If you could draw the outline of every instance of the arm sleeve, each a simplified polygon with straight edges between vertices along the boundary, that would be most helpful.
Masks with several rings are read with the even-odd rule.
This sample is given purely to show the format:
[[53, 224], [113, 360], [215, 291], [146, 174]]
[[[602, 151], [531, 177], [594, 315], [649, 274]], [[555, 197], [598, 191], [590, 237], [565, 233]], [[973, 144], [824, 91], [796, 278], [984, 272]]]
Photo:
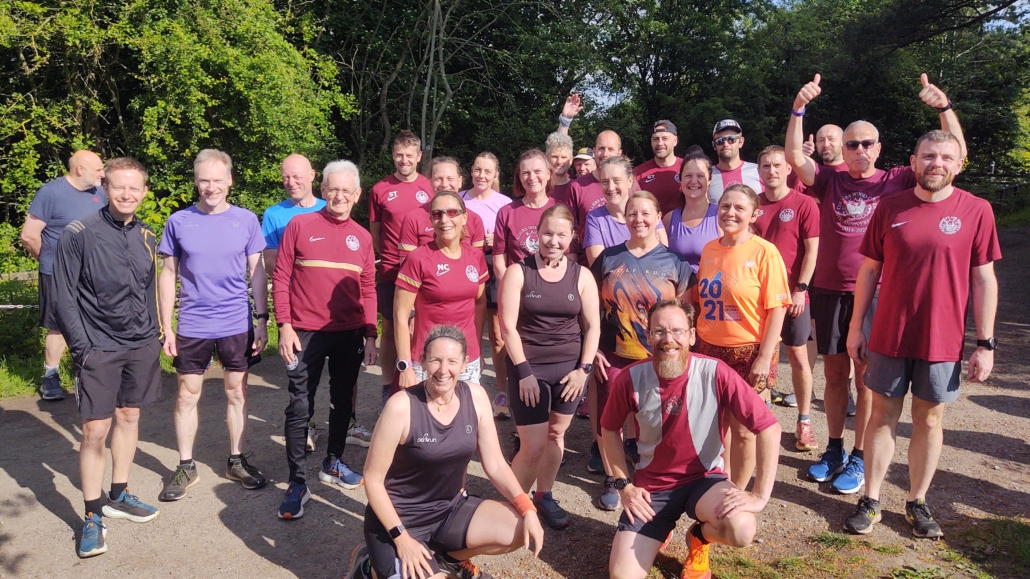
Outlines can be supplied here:
[[294, 218], [287, 226], [280, 241], [280, 244], [272, 277], [273, 291], [273, 303], [277, 323], [292, 323], [290, 298], [291, 288], [291, 281], [295, 262], [296, 240], [299, 234], [300, 226], [300, 220]]
[[163, 231], [158, 249], [158, 253], [168, 256], [174, 257], [178, 259], [181, 258], [181, 247], [178, 241], [177, 230], [177, 225], [178, 219], [174, 218], [174, 214], [169, 218]]
[[484, 283], [488, 280], [489, 276], [489, 270], [487, 269], [487, 265], [485, 255], [481, 252], [476, 252], [476, 259], [478, 271], [480, 272], [479, 283]]
[[596, 245], [605, 245], [602, 235], [600, 224], [600, 220], [595, 215], [587, 214], [584, 227], [584, 239], [583, 246], [584, 248]]
[[405, 256], [419, 246], [418, 239], [418, 225], [416, 217], [417, 211], [411, 211], [404, 219], [401, 226], [398, 248], [400, 255]]
[[267, 249], [278, 249], [280, 240], [280, 237], [275, 225], [273, 208], [269, 207], [263, 214], [261, 222], [261, 232], [264, 238]]
[[485, 246], [485, 229], [483, 221], [476, 213], [469, 211], [468, 218], [465, 229], [468, 233], [472, 247], [483, 249]]
[[977, 267], [1001, 259], [1002, 255], [998, 238], [995, 219], [991, 205], [985, 201], [981, 201], [982, 209], [973, 242], [971, 261], [971, 265]]
[[56, 291], [56, 305], [58, 326], [64, 336], [74, 360], [81, 362], [90, 349], [91, 344], [80, 314], [77, 291], [83, 266], [84, 253], [83, 238], [84, 232], [78, 222], [73, 222], [72, 226], [67, 227], [60, 237], [55, 255], [54, 272], [54, 280]]
[[53, 206], [54, 200], [53, 195], [49, 187], [43, 186], [35, 195], [32, 200], [28, 209], [29, 214], [39, 219], [45, 223], [49, 222], [52, 216]]
[[248, 225], [250, 230], [250, 238], [247, 245], [246, 251], [246, 255], [253, 255], [264, 250], [267, 246], [261, 231], [257, 216], [248, 211], [247, 214]]
[[425, 250], [413, 252], [402, 264], [396, 280], [395, 285], [400, 288], [413, 293], [417, 293], [422, 285], [423, 273], [423, 263], [427, 254]]
[[909, 166], [897, 167], [889, 171], [887, 178], [890, 181], [897, 181], [897, 186], [904, 189], [915, 187], [917, 183], [915, 177], [913, 169]]
[[378, 338], [377, 297], [375, 283], [376, 272], [374, 251], [371, 241], [372, 236], [368, 235], [368, 242], [364, 244], [364, 261], [360, 277], [361, 300], [366, 332], [366, 338]]
[[876, 208], [861, 242], [860, 249], [860, 253], [866, 257], [880, 262], [884, 262], [884, 232], [883, 217], [887, 213], [882, 202]]
[[381, 222], [381, 215], [382, 209], [379, 202], [378, 190], [377, 186], [373, 186], [370, 192], [369, 199], [369, 218], [370, 222]]
[[756, 434], [777, 423], [777, 419], [758, 394], [734, 371], [720, 359], [717, 363], [716, 376], [716, 388], [719, 398], [719, 405], [724, 411], [730, 413], [746, 428], [751, 432]]
[[767, 252], [763, 257], [761, 267], [762, 290], [761, 304], [766, 310], [791, 305], [792, 301], [785, 264], [778, 250], [770, 243]]
[[501, 208], [498, 212], [495, 227], [493, 249], [493, 255], [505, 255], [507, 244], [507, 238], [509, 231], [508, 222], [511, 209], [511, 203]]
[[820, 219], [818, 207], [813, 198], [807, 197], [803, 197], [803, 202], [799, 208], [800, 220], [800, 236], [802, 240], [818, 237], [820, 236]]
[[826, 169], [819, 164], [815, 162], [815, 179], [812, 186], [806, 188], [805, 193], [813, 197], [822, 201], [827, 191], [831, 185], [831, 180], [837, 171]]
[[610, 393], [600, 420], [601, 427], [610, 431], [620, 431], [628, 415], [637, 411], [632, 389], [632, 383], [629, 372], [623, 370], [613, 381], [610, 387]]

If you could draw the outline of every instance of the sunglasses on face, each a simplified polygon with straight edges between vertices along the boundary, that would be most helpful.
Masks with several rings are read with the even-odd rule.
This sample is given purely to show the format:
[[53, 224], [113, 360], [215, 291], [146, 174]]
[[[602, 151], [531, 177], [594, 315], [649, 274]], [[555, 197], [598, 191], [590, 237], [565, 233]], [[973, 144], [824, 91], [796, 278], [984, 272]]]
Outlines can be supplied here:
[[847, 141], [843, 144], [849, 151], [853, 151], [857, 150], [861, 145], [863, 149], [867, 150], [871, 149], [878, 141], [874, 139], [867, 139], [859, 141], [855, 140]]
[[717, 146], [721, 146], [727, 143], [734, 144], [743, 138], [740, 136], [725, 136], [717, 138], [713, 141]]
[[441, 220], [445, 214], [449, 218], [453, 219], [464, 213], [464, 210], [451, 208], [444, 210], [431, 210], [430, 215], [433, 220]]

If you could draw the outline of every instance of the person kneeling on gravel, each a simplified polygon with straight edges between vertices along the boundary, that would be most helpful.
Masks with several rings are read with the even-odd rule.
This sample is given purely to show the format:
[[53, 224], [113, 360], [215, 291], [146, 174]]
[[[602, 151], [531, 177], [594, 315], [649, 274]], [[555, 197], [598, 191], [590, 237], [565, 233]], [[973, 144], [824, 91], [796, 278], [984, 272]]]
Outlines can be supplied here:
[[[645, 578], [655, 558], [684, 512], [696, 521], [686, 536], [690, 551], [680, 578], [710, 579], [708, 555], [710, 541], [742, 548], [753, 541], [757, 529], [757, 514], [767, 505], [775, 479], [781, 430], [776, 418], [752, 388], [724, 362], [689, 352], [695, 341], [693, 306], [676, 298], [657, 302], [649, 311], [648, 337], [655, 356], [626, 367], [613, 382], [609, 399], [601, 419], [602, 441], [609, 458], [624, 509], [611, 550], [609, 570], [612, 579]], [[736, 487], [725, 474], [722, 455], [724, 448], [720, 418], [727, 411], [757, 436], [757, 472], [752, 493]], [[619, 431], [630, 413], [637, 423], [639, 460], [632, 483], [626, 476], [626, 463]]]

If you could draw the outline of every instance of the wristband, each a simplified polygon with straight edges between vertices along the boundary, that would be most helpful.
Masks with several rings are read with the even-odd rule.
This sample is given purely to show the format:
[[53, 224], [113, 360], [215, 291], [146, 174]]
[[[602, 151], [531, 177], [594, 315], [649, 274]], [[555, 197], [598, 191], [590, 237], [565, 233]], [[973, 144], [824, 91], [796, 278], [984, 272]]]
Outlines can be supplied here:
[[802, 117], [804, 116], [806, 111], [806, 107], [804, 106], [800, 109], [800, 111], [791, 109], [793, 110], [791, 112], [793, 116], [798, 117]]
[[514, 498], [512, 502], [513, 505], [523, 517], [529, 512], [538, 512], [533, 502], [526, 493], [522, 493]]
[[269, 315], [267, 312], [265, 313], [256, 314], [255, 317], [256, 320], [265, 320], [265, 321], [269, 320]]
[[532, 369], [528, 361], [515, 365], [517, 377], [520, 381], [524, 379], [533, 375]]
[[947, 105], [944, 107], [939, 108], [935, 109], [940, 113], [943, 113], [949, 110], [952, 110], [952, 104], [950, 100]]
[[573, 118], [567, 117], [560, 114], [559, 117], [559, 123], [561, 127], [565, 128], [569, 128], [573, 122]]

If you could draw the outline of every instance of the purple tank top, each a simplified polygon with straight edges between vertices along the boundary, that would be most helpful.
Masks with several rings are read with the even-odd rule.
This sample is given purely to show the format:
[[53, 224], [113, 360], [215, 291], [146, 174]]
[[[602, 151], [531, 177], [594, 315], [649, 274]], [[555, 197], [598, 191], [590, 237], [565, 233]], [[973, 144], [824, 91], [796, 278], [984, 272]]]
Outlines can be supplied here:
[[694, 272], [697, 272], [703, 247], [710, 241], [720, 236], [718, 226], [717, 215], [718, 205], [710, 203], [705, 215], [699, 225], [693, 228], [685, 226], [682, 221], [682, 214], [683, 208], [674, 209], [671, 216], [671, 223], [668, 231], [669, 249], [680, 256], [689, 263]]

